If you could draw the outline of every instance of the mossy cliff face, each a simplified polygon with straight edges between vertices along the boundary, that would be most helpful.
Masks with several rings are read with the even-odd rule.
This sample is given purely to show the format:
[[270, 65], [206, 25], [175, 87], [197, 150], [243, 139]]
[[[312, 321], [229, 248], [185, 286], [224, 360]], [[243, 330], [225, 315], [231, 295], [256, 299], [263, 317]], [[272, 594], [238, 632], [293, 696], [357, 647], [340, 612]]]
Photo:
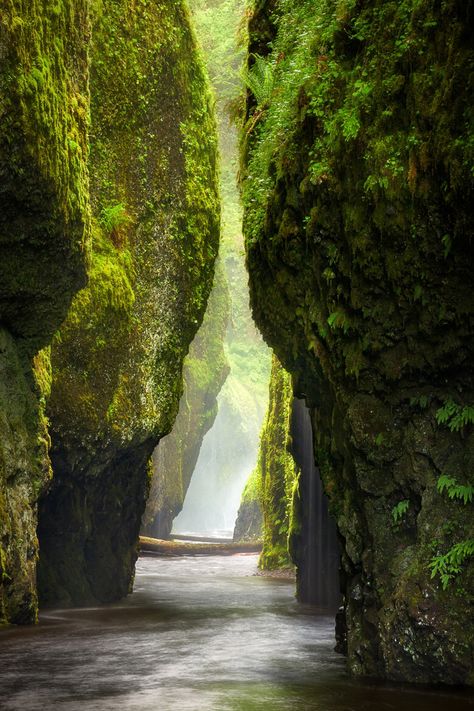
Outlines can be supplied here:
[[248, 480], [243, 491], [233, 534], [233, 538], [234, 542], [246, 542], [261, 541], [263, 537], [263, 516], [261, 503], [260, 484], [260, 471], [256, 466]]
[[353, 673], [422, 682], [472, 683], [474, 565], [466, 555], [446, 590], [429, 566], [434, 556], [447, 553], [455, 543], [474, 539], [472, 506], [436, 490], [443, 473], [466, 487], [474, 485], [474, 435], [469, 407], [474, 403], [473, 352], [472, 174], [473, 132], [473, 53], [469, 32], [472, 4], [452, 2], [320, 2], [280, 0], [271, 18], [272, 3], [259, 3], [250, 22], [250, 48], [266, 58], [250, 96], [243, 143], [245, 223], [253, 309], [256, 321], [311, 407], [316, 441], [316, 457], [343, 542], [349, 666]]
[[297, 471], [291, 452], [291, 440], [290, 431], [293, 394], [291, 378], [274, 355], [272, 363], [269, 391], [269, 404], [260, 439], [260, 445], [256, 470], [252, 475], [244, 493], [236, 526], [237, 538], [248, 516], [246, 509], [251, 508], [256, 498], [258, 498], [263, 516], [263, 547], [258, 566], [264, 569], [284, 568], [292, 565], [288, 551], [288, 536], [292, 523], [292, 501], [294, 489], [297, 485]]
[[184, 390], [179, 407], [179, 411], [171, 433], [160, 442], [153, 455], [153, 470], [150, 492], [142, 522], [143, 535], [166, 539], [171, 532], [173, 521], [181, 510], [199, 454], [204, 436], [214, 423], [217, 413], [217, 397], [228, 374], [229, 370], [224, 351], [224, 341], [229, 311], [229, 295], [224, 270], [218, 261], [213, 287], [203, 323], [191, 345], [189, 353], [184, 362], [183, 374]]
[[48, 342], [66, 313], [74, 292], [86, 282], [84, 252], [88, 236], [87, 145], [86, 129], [88, 118], [87, 59], [89, 28], [87, 2], [56, 3], [54, 8], [39, 0], [27, 4], [14, 1], [2, 2], [0, 31], [1, 93], [0, 177], [0, 262], [2, 266], [2, 280], [0, 286], [1, 323], [16, 337], [28, 340], [30, 347], [41, 346]]
[[203, 316], [212, 281], [219, 231], [219, 212], [216, 182], [216, 140], [208, 90], [184, 3], [168, 0], [161, 2], [110, 0], [94, 3], [91, 66], [91, 139], [90, 158], [93, 241], [90, 286], [78, 294], [52, 349], [53, 382], [48, 414], [51, 423], [53, 483], [40, 505], [40, 546], [39, 587], [43, 602], [81, 603], [116, 599], [126, 594], [132, 584], [138, 534], [148, 486], [147, 462], [160, 438], [171, 430], [180, 399], [182, 361]]
[[86, 2], [50, 3], [41, 1], [22, 3], [14, 1], [0, 3], [0, 393], [0, 622], [28, 623], [35, 620], [37, 612], [36, 581], [37, 540], [36, 533], [36, 505], [39, 494], [50, 477], [49, 444], [44, 408], [50, 378], [48, 350], [38, 354], [38, 349], [47, 344], [65, 316], [73, 295], [85, 283], [86, 259], [85, 255], [89, 234], [88, 178], [86, 160], [88, 108], [88, 74], [87, 53], [90, 32]]

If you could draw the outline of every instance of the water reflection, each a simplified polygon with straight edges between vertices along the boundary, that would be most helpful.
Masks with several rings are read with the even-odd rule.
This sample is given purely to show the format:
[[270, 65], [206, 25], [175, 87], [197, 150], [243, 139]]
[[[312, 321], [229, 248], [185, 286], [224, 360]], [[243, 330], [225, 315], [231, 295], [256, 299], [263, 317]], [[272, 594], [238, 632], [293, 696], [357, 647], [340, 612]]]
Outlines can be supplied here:
[[43, 614], [37, 628], [8, 629], [0, 632], [0, 708], [9, 711], [34, 711], [42, 709], [116, 711], [246, 711], [299, 709], [325, 711], [381, 711], [399, 708], [408, 711], [460, 711], [474, 708], [472, 696], [465, 694], [419, 691], [355, 683], [346, 678], [343, 659], [333, 652], [333, 619], [310, 614], [295, 603], [291, 582], [255, 577], [256, 556], [246, 556], [163, 559], [143, 558], [139, 561], [135, 593], [120, 604], [77, 610], [54, 610]]

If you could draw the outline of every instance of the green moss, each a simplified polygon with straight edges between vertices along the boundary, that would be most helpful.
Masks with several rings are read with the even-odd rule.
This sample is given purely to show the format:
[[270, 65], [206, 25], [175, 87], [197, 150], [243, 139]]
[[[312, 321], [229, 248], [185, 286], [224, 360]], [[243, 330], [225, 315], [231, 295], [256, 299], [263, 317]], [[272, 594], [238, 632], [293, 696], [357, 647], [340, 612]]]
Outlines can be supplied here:
[[[14, 333], [26, 339], [31, 349], [47, 343], [65, 315], [73, 294], [85, 281], [85, 254], [89, 237], [89, 206], [87, 156], [87, 130], [89, 111], [87, 47], [90, 32], [87, 3], [79, 0], [73, 3], [60, 3], [54, 10], [48, 2], [23, 3], [12, 1], [2, 11], [2, 69], [0, 76], [2, 98], [2, 128], [0, 134], [0, 168], [2, 175], [2, 191], [0, 197], [0, 257], [2, 264], [2, 294], [0, 300], [1, 321]], [[15, 298], [22, 293], [23, 307], [19, 309]], [[66, 51], [61, 40], [67, 36], [68, 43]]]
[[[416, 681], [463, 683], [470, 680], [470, 657], [463, 639], [473, 637], [467, 599], [463, 594], [449, 605], [439, 583], [430, 579], [429, 563], [433, 555], [447, 552], [455, 541], [473, 539], [473, 523], [455, 502], [442, 502], [435, 485], [441, 471], [471, 487], [474, 451], [471, 429], [466, 435], [439, 428], [436, 418], [441, 406], [451, 400], [464, 408], [473, 402], [472, 301], [473, 166], [473, 50], [469, 40], [469, 9], [453, 0], [434, 5], [423, 0], [352, 2], [325, 0], [316, 6], [308, 0], [254, 3], [249, 20], [249, 64], [254, 53], [263, 57], [273, 76], [273, 94], [263, 107], [249, 91], [242, 135], [243, 193], [252, 307], [258, 325], [312, 409], [318, 461], [343, 540], [349, 639], [349, 666], [353, 672]], [[401, 501], [410, 501], [402, 526], [389, 526], [391, 511]], [[472, 559], [467, 559], [458, 585], [471, 595]], [[455, 527], [448, 533], [443, 528], [448, 514]], [[416, 623], [429, 619], [422, 633]]]
[[296, 485], [297, 475], [296, 466], [290, 450], [291, 441], [290, 428], [293, 393], [291, 377], [274, 356], [271, 371], [268, 412], [261, 433], [257, 466], [246, 488], [247, 497], [257, 490], [263, 514], [263, 548], [258, 565], [263, 569], [283, 568], [292, 566], [288, 550], [288, 538], [291, 527], [293, 491]]
[[[92, 262], [88, 287], [78, 294], [52, 348], [53, 384], [48, 414], [51, 422], [56, 483], [40, 508], [40, 527], [43, 556], [39, 569], [43, 595], [49, 600], [111, 600], [125, 593], [131, 584], [139, 525], [147, 490], [147, 461], [159, 439], [171, 429], [182, 390], [182, 362], [203, 316], [212, 282], [219, 237], [219, 201], [216, 166], [216, 132], [209, 92], [184, 3], [171, 0], [97, 0], [92, 4], [91, 103], [90, 182], [93, 223]], [[64, 520], [74, 521], [58, 548], [54, 531]], [[80, 577], [74, 575], [73, 566], [81, 570]], [[65, 550], [74, 566], [67, 565]]]
[[87, 157], [87, 131], [89, 115], [88, 72], [88, 49], [90, 33], [88, 4], [80, 0], [70, 3], [57, 2], [54, 7], [44, 0], [27, 3], [13, 1], [2, 4], [0, 24], [2, 62], [0, 72], [1, 113], [0, 132], [0, 284], [0, 479], [0, 622], [28, 623], [37, 620], [37, 606], [35, 569], [38, 552], [36, 509], [38, 498], [52, 474], [48, 454], [50, 442], [44, 410], [51, 383], [48, 347], [39, 353], [39, 349], [47, 345], [65, 317], [73, 295], [86, 282], [86, 266], [90, 227]]

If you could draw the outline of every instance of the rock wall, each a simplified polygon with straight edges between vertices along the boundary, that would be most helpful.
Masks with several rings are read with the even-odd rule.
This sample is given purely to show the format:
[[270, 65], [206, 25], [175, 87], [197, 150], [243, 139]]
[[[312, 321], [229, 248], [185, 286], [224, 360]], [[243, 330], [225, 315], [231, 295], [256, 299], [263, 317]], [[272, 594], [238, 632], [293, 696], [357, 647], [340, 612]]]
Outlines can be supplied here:
[[[252, 499], [258, 498], [262, 514], [263, 549], [258, 563], [260, 567], [268, 570], [293, 566], [288, 549], [288, 538], [294, 523], [292, 508], [293, 497], [297, 487], [297, 469], [291, 451], [291, 437], [290, 433], [293, 395], [291, 377], [283, 368], [277, 358], [273, 355], [269, 391], [269, 401], [267, 413], [261, 433], [257, 465], [246, 490], [247, 502], [244, 495], [236, 526], [237, 534], [244, 525], [245, 519], [248, 515], [248, 508], [252, 506]], [[251, 485], [253, 477], [257, 478], [254, 486]]]
[[204, 436], [214, 423], [217, 413], [217, 397], [228, 374], [229, 368], [224, 350], [224, 341], [229, 313], [229, 296], [224, 270], [218, 262], [214, 284], [202, 325], [191, 345], [189, 353], [184, 362], [183, 375], [184, 391], [180, 401], [179, 412], [170, 434], [160, 442], [153, 454], [153, 471], [150, 492], [142, 522], [142, 534], [164, 540], [168, 538], [175, 518], [181, 510], [199, 454]]
[[211, 108], [211, 100], [184, 2], [165, 0], [151, 4], [143, 0], [107, 0], [93, 5], [91, 72], [91, 133], [90, 158], [93, 247], [89, 286], [77, 295], [67, 318], [52, 346], [53, 384], [47, 413], [51, 423], [53, 482], [41, 501], [38, 530], [41, 550], [38, 581], [42, 603], [80, 604], [118, 599], [130, 590], [137, 551], [137, 539], [149, 482], [148, 461], [160, 438], [171, 430], [182, 391], [182, 361], [202, 319], [210, 291], [219, 236], [219, 207], [216, 177], [216, 131]]
[[349, 666], [353, 673], [416, 682], [473, 683], [473, 621], [470, 613], [474, 590], [472, 493], [474, 464], [473, 401], [473, 263], [472, 259], [473, 53], [470, 37], [473, 3], [322, 1], [317, 8], [308, 0], [257, 2], [251, 15], [247, 113], [242, 141], [245, 226], [253, 312], [262, 332], [294, 379], [296, 391], [311, 407], [318, 463], [342, 541]]
[[86, 251], [90, 230], [87, 163], [88, 79], [87, 54], [90, 32], [86, 0], [52, 4], [41, 0], [29, 3], [1, 1], [0, 6], [0, 622], [25, 623], [35, 621], [37, 613], [36, 576], [38, 545], [36, 533], [36, 509], [38, 497], [50, 476], [49, 443], [44, 407], [50, 384], [49, 352], [38, 350], [48, 344], [66, 314], [74, 292], [85, 283]]
[[263, 538], [263, 513], [260, 498], [260, 472], [257, 466], [252, 472], [244, 488], [234, 529], [233, 538], [234, 542], [260, 542]]

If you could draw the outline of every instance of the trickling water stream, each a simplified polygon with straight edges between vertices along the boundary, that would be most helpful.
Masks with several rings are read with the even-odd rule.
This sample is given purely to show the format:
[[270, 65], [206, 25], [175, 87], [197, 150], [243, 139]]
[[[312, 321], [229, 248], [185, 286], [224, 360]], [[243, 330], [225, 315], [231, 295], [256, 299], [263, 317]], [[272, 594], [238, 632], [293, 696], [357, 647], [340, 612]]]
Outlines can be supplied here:
[[121, 603], [98, 608], [50, 611], [43, 613], [38, 627], [13, 628], [0, 632], [0, 709], [7, 711], [36, 711], [48, 709], [92, 711], [265, 711], [297, 709], [325, 711], [387, 711], [395, 708], [405, 711], [461, 711], [474, 708], [472, 697], [462, 693], [408, 690], [352, 682], [346, 674], [343, 658], [334, 653], [333, 617], [312, 614], [294, 601], [292, 582], [255, 577], [257, 556], [234, 556], [230, 558], [211, 557], [162, 559], [146, 558], [139, 559], [135, 592]]
[[298, 565], [298, 581], [299, 599], [303, 602], [326, 606], [337, 605], [341, 598], [340, 594], [339, 573], [340, 552], [335, 522], [329, 514], [328, 501], [324, 493], [319, 471], [315, 464], [312, 426], [308, 409], [303, 400], [295, 399], [293, 403], [291, 429], [293, 441], [293, 455], [301, 472], [300, 483], [300, 491], [303, 504], [301, 513], [302, 523], [302, 544], [296, 553]]

